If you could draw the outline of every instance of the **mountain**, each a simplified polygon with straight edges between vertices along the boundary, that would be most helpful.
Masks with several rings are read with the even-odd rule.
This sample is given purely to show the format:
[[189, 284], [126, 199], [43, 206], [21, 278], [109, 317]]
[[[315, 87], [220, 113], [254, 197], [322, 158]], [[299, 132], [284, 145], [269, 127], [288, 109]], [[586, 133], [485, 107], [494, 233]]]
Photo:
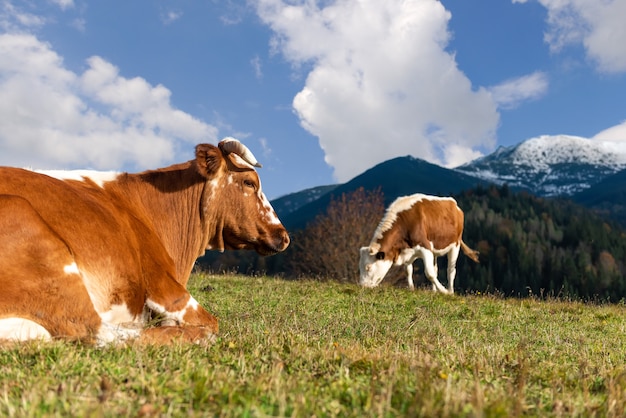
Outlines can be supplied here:
[[600, 214], [611, 218], [619, 222], [621, 225], [626, 227], [626, 170], [623, 170], [605, 178], [594, 185], [572, 196], [572, 200], [595, 211]]
[[271, 201], [271, 203], [277, 215], [281, 219], [305, 205], [317, 199], [323, 195], [335, 189], [338, 185], [328, 185], [315, 187], [292, 193], [286, 195]]
[[559, 196], [570, 196], [590, 187], [608, 176], [626, 168], [626, 143], [592, 140], [579, 137], [562, 135], [552, 136], [545, 135], [527, 140], [517, 145], [499, 148], [493, 153], [456, 168], [457, 171], [497, 184], [507, 184], [512, 187], [526, 189], [537, 195], [546, 197]]
[[397, 197], [418, 192], [436, 195], [452, 195], [479, 185], [496, 184], [506, 184], [513, 190], [526, 190], [532, 194], [543, 197], [571, 197], [576, 201], [623, 222], [626, 226], [626, 190], [617, 192], [626, 188], [626, 173], [619, 173], [626, 168], [626, 143], [592, 140], [574, 136], [558, 135], [532, 138], [514, 146], [501, 147], [491, 154], [454, 169], [447, 169], [410, 156], [394, 158], [379, 164], [344, 184], [309, 189], [285, 196], [272, 202], [283, 223], [290, 229], [302, 228], [318, 214], [323, 213], [332, 198], [362, 187], [366, 190], [382, 189], [386, 206]]
[[317, 215], [324, 212], [333, 197], [354, 191], [362, 187], [366, 190], [373, 191], [380, 187], [387, 205], [399, 196], [407, 195], [419, 192], [427, 194], [448, 196], [480, 185], [486, 185], [488, 182], [461, 172], [444, 168], [410, 156], [391, 159], [379, 164], [368, 170], [346, 183], [339, 185], [317, 199], [282, 217], [283, 224], [289, 229], [298, 229], [302, 228]]

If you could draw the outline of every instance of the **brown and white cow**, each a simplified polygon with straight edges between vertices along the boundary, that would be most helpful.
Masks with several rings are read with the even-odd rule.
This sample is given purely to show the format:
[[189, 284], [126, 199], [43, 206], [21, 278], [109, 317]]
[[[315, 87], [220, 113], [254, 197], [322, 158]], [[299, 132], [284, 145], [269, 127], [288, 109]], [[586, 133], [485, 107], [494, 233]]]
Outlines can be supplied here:
[[[207, 250], [252, 249], [263, 255], [270, 255], [284, 250], [289, 245], [289, 236], [262, 191], [260, 181], [254, 166], [260, 166], [250, 151], [237, 140], [226, 138], [216, 146], [209, 144], [196, 145], [195, 160], [137, 174], [81, 172], [39, 172], [7, 167], [0, 167], [0, 338], [15, 340], [65, 338], [103, 344], [138, 338], [138, 342], [167, 343], [174, 340], [189, 341], [212, 341], [218, 330], [218, 320], [198, 304], [185, 288], [195, 260]], [[161, 326], [149, 327], [156, 321]]]
[[[464, 215], [453, 198], [430, 196], [421, 193], [397, 198], [388, 208], [377, 228], [369, 245], [360, 249], [360, 285], [368, 287], [374, 287], [379, 285], [393, 264], [405, 266], [409, 288], [413, 289], [413, 262], [420, 257], [424, 261], [425, 276], [431, 281], [433, 290], [452, 294], [454, 290], [454, 282], [456, 274], [456, 263], [460, 249], [471, 259], [478, 263], [478, 252], [471, 249], [462, 241]], [[437, 257], [448, 255], [448, 289], [438, 281]]]

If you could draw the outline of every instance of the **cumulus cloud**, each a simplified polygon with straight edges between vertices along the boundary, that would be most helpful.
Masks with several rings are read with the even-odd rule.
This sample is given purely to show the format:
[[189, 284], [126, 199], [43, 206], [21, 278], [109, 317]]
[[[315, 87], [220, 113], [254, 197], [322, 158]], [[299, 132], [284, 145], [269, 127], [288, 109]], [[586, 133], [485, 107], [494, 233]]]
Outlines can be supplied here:
[[595, 140], [607, 141], [618, 142], [626, 142], [626, 121], [623, 121], [622, 123], [612, 127], [604, 130], [595, 135], [592, 139]]
[[115, 66], [96, 55], [87, 61], [87, 68], [81, 75], [64, 68], [62, 58], [48, 45], [33, 35], [4, 33], [0, 38], [0, 164], [49, 168], [67, 168], [90, 167], [97, 169], [148, 168], [173, 160], [181, 147], [186, 155], [194, 143], [202, 141], [215, 142], [217, 129], [198, 120], [170, 105], [170, 90], [160, 85], [154, 86], [139, 77], [129, 79], [121, 76]]
[[[624, 16], [626, 16], [626, 0], [538, 0], [548, 11], [547, 23], [548, 27], [544, 37], [553, 52], [557, 52], [567, 46], [580, 44], [585, 48], [587, 56], [594, 62], [599, 72], [610, 73], [621, 73], [626, 71], [626, 25], [624, 25]], [[514, 0], [514, 2], [524, 3], [526, 1]]]
[[259, 0], [257, 6], [258, 15], [274, 31], [273, 48], [284, 55], [296, 68], [310, 68], [304, 88], [294, 97], [293, 106], [303, 127], [318, 138], [328, 164], [334, 168], [336, 180], [345, 181], [377, 163], [396, 156], [409, 154], [438, 164], [453, 166], [472, 159], [481, 154], [471, 150], [492, 148], [499, 116], [490, 92], [483, 88], [473, 88], [470, 81], [458, 68], [453, 54], [445, 50], [449, 41], [448, 22], [451, 16], [438, 0], [390, 0], [375, 2], [346, 0], [328, 1], [303, 1]]
[[525, 101], [537, 99], [545, 95], [548, 89], [548, 79], [546, 74], [542, 72], [536, 72], [517, 78], [508, 80], [500, 84], [490, 88], [494, 100], [500, 108], [507, 109], [515, 108]]

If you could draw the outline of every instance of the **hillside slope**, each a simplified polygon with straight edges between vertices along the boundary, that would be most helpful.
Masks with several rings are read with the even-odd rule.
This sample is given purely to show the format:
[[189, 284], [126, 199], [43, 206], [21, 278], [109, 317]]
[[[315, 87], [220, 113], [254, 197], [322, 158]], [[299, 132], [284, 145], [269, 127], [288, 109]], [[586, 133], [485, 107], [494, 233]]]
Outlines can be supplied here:
[[626, 227], [626, 170], [622, 170], [613, 175], [607, 177], [591, 187], [572, 196], [572, 200], [580, 204], [592, 209], [601, 215], [619, 222], [622, 226]]

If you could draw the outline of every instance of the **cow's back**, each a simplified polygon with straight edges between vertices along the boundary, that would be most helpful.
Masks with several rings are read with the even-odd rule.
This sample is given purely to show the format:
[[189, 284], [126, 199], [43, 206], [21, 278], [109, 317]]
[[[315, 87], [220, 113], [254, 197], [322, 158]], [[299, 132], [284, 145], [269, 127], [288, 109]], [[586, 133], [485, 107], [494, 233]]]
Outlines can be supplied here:
[[398, 219], [406, 230], [409, 231], [409, 235], [414, 243], [424, 246], [428, 249], [427, 243], [432, 243], [434, 249], [442, 249], [447, 247], [453, 242], [459, 242], [462, 236], [464, 219], [462, 211], [459, 209], [455, 200], [451, 198], [439, 198], [435, 199], [423, 199], [415, 203], [410, 210], [405, 211], [398, 214]]

